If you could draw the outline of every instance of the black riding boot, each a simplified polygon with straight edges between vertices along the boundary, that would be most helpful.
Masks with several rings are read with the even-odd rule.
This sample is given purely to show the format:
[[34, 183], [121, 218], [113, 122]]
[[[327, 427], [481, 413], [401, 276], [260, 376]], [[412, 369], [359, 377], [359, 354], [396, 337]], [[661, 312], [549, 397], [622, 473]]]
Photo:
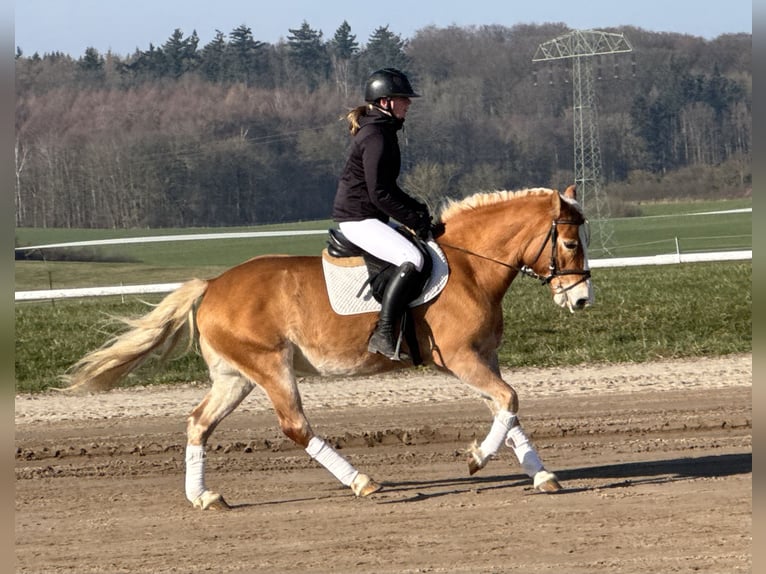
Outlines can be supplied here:
[[397, 353], [396, 343], [397, 335], [397, 326], [409, 302], [418, 295], [413, 292], [419, 278], [419, 273], [414, 264], [409, 261], [400, 266], [385, 288], [381, 303], [381, 309], [377, 326], [369, 341], [368, 351], [372, 353], [379, 353], [393, 360], [406, 360], [410, 358], [405, 354]]

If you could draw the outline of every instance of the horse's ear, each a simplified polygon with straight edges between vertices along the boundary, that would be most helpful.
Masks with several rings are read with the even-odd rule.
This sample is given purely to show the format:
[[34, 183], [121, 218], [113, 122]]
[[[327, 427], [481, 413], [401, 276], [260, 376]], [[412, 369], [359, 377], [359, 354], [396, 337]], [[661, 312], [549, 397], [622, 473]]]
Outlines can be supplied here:
[[567, 187], [564, 193], [564, 196], [572, 200], [576, 200], [577, 199], [576, 194], [576, 184], [575, 186], [574, 184]]

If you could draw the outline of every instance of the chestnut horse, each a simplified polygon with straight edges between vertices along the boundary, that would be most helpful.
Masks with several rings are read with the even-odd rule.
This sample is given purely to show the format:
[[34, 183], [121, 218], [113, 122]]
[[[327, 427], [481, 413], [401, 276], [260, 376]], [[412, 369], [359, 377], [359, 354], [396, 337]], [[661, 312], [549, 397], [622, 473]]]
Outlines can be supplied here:
[[[302, 407], [296, 375], [366, 375], [412, 366], [412, 362], [397, 362], [367, 351], [367, 341], [377, 322], [377, 314], [338, 315], [330, 307], [320, 256], [260, 256], [233, 267], [212, 280], [191, 279], [162, 300], [152, 311], [139, 319], [124, 319], [130, 328], [79, 360], [68, 372], [69, 389], [100, 391], [115, 387], [122, 378], [157, 353], [163, 358], [196, 329], [200, 351], [209, 369], [212, 387], [187, 420], [186, 473], [185, 487], [187, 499], [197, 508], [229, 508], [223, 497], [205, 486], [205, 445], [215, 428], [258, 385], [268, 394], [283, 432], [358, 496], [367, 496], [381, 487], [357, 469], [313, 431]], [[549, 286], [555, 303], [574, 312], [593, 303], [586, 249], [584, 216], [572, 186], [563, 194], [548, 188], [480, 193], [446, 206], [440, 216], [445, 230], [436, 240], [447, 258], [451, 274], [442, 292], [434, 299], [412, 310], [424, 363], [455, 376], [477, 390], [489, 404], [494, 420], [484, 441], [469, 448], [469, 473], [481, 470], [504, 443], [514, 450], [522, 468], [539, 491], [554, 491], [561, 488], [555, 475], [546, 470], [516, 417], [519, 405], [515, 390], [501, 378], [497, 354], [503, 332], [502, 299], [518, 273], [528, 274]]]

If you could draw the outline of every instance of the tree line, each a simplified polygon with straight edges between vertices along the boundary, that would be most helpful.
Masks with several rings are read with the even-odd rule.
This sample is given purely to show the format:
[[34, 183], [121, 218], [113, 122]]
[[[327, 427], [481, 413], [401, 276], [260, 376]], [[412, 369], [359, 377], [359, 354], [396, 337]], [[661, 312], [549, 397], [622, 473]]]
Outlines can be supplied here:
[[[305, 21], [276, 45], [258, 41], [245, 24], [200, 46], [196, 30], [189, 35], [177, 28], [164, 44], [122, 56], [89, 48], [78, 59], [61, 53], [25, 55], [19, 46], [16, 53], [15, 205], [17, 226], [108, 228], [228, 226], [327, 218], [349, 141], [342, 115], [361, 101], [364, 80], [372, 70], [390, 65], [407, 71], [421, 97], [412, 105], [402, 136], [404, 186], [430, 204], [482, 190], [538, 186], [565, 187], [574, 180], [571, 62], [532, 63], [537, 45], [570, 31], [564, 24], [423, 28], [407, 40], [382, 25], [362, 45], [344, 20], [329, 40]], [[592, 62], [595, 78], [604, 186], [615, 210], [638, 200], [730, 196], [748, 193], [751, 185], [752, 35], [723, 35], [713, 40], [623, 27], [607, 31], [623, 33], [632, 43], [633, 53], [598, 57]]]

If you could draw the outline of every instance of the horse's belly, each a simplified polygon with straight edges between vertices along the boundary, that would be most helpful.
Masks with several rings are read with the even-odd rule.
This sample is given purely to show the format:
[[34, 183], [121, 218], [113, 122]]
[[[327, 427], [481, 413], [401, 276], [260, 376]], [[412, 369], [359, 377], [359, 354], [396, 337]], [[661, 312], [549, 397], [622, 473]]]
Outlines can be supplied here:
[[397, 365], [393, 361], [383, 360], [378, 356], [370, 354], [366, 350], [361, 353], [347, 352], [339, 355], [309, 351], [295, 347], [293, 355], [293, 369], [295, 374], [299, 376], [346, 376], [375, 374], [396, 369]]

